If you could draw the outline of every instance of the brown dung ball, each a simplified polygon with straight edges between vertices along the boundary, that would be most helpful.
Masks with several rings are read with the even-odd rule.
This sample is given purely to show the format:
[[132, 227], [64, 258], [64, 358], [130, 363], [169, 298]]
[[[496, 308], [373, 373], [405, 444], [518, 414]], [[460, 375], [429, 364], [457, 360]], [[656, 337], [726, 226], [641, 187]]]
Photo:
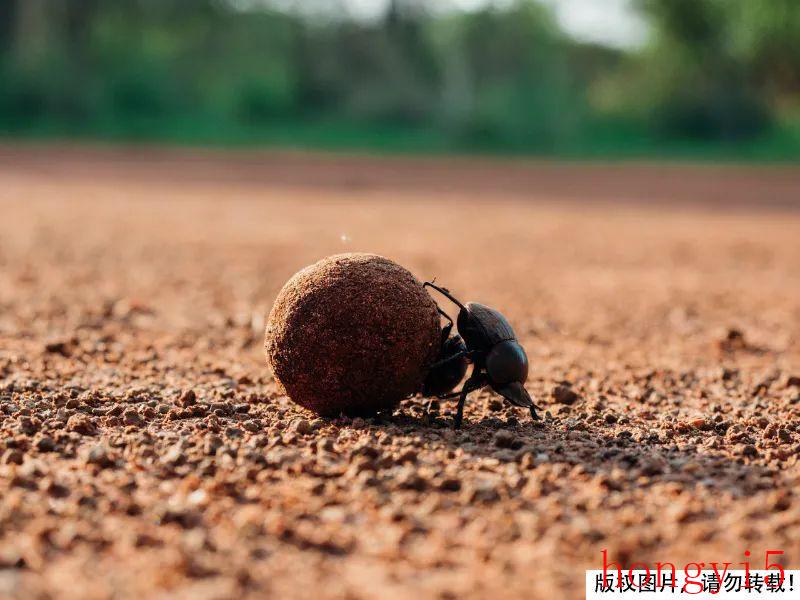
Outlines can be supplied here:
[[440, 328], [437, 307], [420, 282], [406, 269], [386, 258], [374, 254], [349, 253], [328, 257], [296, 273], [280, 291], [268, 318], [265, 343], [267, 360], [279, 384], [294, 402], [321, 415], [370, 414], [394, 407], [403, 398], [420, 390], [425, 376], [425, 368], [435, 360], [440, 342]]

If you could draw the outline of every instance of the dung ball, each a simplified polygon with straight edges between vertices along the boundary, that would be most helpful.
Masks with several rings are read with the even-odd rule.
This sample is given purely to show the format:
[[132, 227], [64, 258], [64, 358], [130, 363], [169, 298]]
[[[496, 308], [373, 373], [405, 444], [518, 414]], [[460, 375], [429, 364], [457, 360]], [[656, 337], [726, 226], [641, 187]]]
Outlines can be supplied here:
[[396, 406], [401, 399], [421, 390], [427, 366], [436, 360], [440, 339], [439, 317], [436, 305], [423, 286], [409, 271], [389, 259], [374, 254], [348, 253], [328, 257], [298, 272], [285, 285], [279, 293], [267, 321], [265, 346], [268, 363], [279, 385], [294, 402], [323, 416], [372, 414]]

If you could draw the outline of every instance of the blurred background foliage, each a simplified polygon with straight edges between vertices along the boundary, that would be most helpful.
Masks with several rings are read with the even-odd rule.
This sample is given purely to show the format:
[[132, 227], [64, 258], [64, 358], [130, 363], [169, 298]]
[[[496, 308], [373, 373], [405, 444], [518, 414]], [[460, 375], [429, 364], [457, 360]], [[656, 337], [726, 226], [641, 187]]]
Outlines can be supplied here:
[[420, 0], [392, 0], [379, 18], [355, 18], [333, 0], [317, 10], [300, 10], [293, 4], [237, 0], [1, 0], [0, 5], [0, 133], [15, 137], [78, 137], [194, 143], [241, 144], [404, 151], [518, 152], [560, 156], [659, 156], [794, 159], [800, 157], [800, 3], [796, 0], [632, 0], [651, 32], [643, 45], [624, 49], [577, 41], [560, 29], [549, 4], [529, 0], [486, 3], [471, 11], [435, 10]]

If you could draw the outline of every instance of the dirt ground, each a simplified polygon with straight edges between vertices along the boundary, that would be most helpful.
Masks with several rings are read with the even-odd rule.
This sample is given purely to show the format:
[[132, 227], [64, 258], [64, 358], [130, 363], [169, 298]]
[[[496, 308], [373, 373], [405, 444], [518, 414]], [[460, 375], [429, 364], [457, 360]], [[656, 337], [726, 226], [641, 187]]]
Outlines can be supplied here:
[[[547, 164], [518, 161], [330, 158], [290, 155], [0, 147], [0, 598], [580, 598], [585, 568], [601, 568], [603, 548], [615, 562], [740, 562], [746, 549], [761, 569], [765, 550], [784, 550], [784, 564], [800, 569], [800, 169], [769, 167]], [[344, 251], [371, 251], [399, 261], [422, 279], [436, 278], [460, 297], [496, 306], [512, 321], [532, 363], [527, 387], [546, 415], [539, 424], [486, 391], [471, 395], [461, 432], [450, 429], [454, 405], [445, 401], [430, 419], [416, 397], [382, 420], [320, 420], [279, 395], [263, 358], [263, 321], [277, 292], [291, 273], [323, 256]]]

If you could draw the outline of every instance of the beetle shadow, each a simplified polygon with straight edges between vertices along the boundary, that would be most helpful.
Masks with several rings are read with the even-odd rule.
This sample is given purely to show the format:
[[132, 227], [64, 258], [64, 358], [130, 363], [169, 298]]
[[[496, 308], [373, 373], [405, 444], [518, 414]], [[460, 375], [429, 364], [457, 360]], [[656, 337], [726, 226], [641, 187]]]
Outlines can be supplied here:
[[[452, 450], [460, 449], [476, 460], [491, 458], [507, 463], [518, 462], [531, 469], [543, 463], [564, 465], [571, 468], [581, 466], [585, 474], [600, 476], [601, 484], [612, 490], [635, 484], [645, 486], [668, 482], [689, 490], [699, 486], [740, 497], [775, 488], [776, 471], [757, 462], [758, 456], [734, 456], [724, 451], [726, 445], [720, 434], [714, 431], [695, 431], [670, 437], [664, 432], [643, 432], [640, 425], [616, 425], [612, 434], [605, 423], [598, 423], [594, 427], [569, 425], [566, 418], [547, 416], [539, 421], [531, 421], [528, 410], [506, 407], [497, 413], [477, 420], [467, 412], [461, 430], [452, 429], [453, 409], [430, 416], [405, 402], [403, 408], [390, 418], [378, 419], [377, 425], [398, 429], [400, 435], [415, 435], [426, 431], [425, 445], [443, 445]], [[544, 406], [541, 415], [556, 407]], [[715, 437], [717, 448], [709, 445]]]

